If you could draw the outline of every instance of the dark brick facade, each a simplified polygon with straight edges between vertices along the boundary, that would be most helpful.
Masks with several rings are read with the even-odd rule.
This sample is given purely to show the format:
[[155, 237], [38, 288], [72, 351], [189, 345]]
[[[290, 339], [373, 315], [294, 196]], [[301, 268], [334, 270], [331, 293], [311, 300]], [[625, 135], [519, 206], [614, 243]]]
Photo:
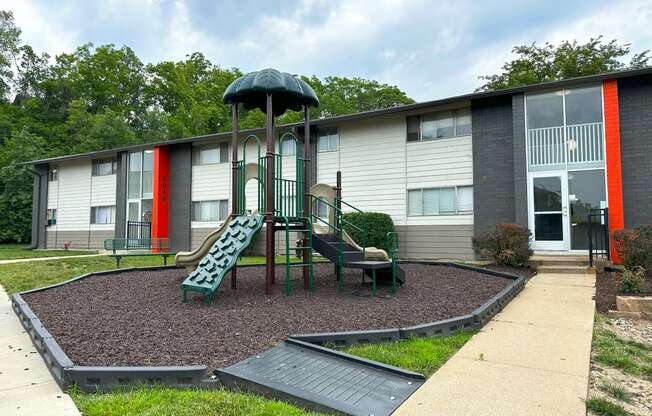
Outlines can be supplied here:
[[[517, 219], [515, 213], [514, 152], [514, 117], [512, 109], [512, 95], [472, 101], [473, 161], [474, 191], [474, 233], [490, 230], [498, 222], [513, 222]], [[520, 197], [526, 200], [526, 194]]]
[[170, 171], [169, 223], [169, 238], [172, 251], [183, 251], [191, 249], [191, 191], [192, 169], [192, 146], [190, 142], [170, 146], [170, 159], [169, 163]]
[[620, 79], [618, 83], [618, 96], [619, 104], [621, 143], [622, 183], [625, 227], [634, 227], [641, 224], [652, 224], [652, 76], [647, 76]]
[[528, 226], [527, 180], [526, 138], [525, 125], [525, 98], [523, 93], [512, 95], [513, 146], [514, 188], [514, 201], [515, 213], [514, 222], [526, 227]]

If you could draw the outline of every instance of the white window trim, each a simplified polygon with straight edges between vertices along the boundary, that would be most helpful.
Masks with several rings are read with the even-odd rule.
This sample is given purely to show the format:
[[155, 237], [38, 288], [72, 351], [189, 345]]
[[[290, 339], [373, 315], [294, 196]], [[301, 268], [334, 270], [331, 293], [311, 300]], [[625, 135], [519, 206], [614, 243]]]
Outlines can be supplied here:
[[[198, 224], [216, 224], [224, 222], [228, 217], [229, 203], [229, 199], [223, 198], [218, 199], [209, 199], [195, 200], [191, 201], [191, 223]], [[197, 220], [193, 218], [194, 214], [194, 203], [213, 202], [218, 202], [218, 218], [221, 212], [220, 207], [223, 201], [227, 204], [227, 209], [226, 218], [219, 218], [216, 220]]]
[[[318, 136], [316, 145], [317, 147], [317, 152], [320, 153], [339, 152], [340, 141], [339, 128], [335, 127], [330, 128], [325, 128], [324, 131], [335, 131], [335, 134], [330, 134], [323, 136]], [[329, 144], [328, 149], [324, 150], [321, 149], [319, 144], [323, 137], [327, 137]], [[336, 137], [336, 144], [335, 148], [331, 148], [331, 137]]]
[[[470, 185], [441, 186], [429, 187], [406, 189], [406, 215], [408, 218], [431, 217], [456, 216], [473, 214], [475, 209], [459, 211], [457, 203], [458, 201], [458, 188], [474, 187], [474, 185]], [[423, 213], [423, 190], [440, 190], [442, 189], [455, 189], [455, 211], [451, 211], [434, 213]], [[422, 200], [421, 205], [421, 214], [411, 214], [409, 204], [409, 191], [420, 191]]]
[[[99, 205], [97, 206], [92, 206], [91, 209], [90, 224], [100, 226], [111, 225], [115, 224], [116, 209], [116, 205]], [[96, 214], [99, 208], [107, 208], [111, 209], [111, 211], [110, 222], [105, 222], [101, 223], [95, 222], [94, 223], [95, 219], [93, 215], [94, 209]]]
[[[414, 115], [419, 118], [419, 135], [418, 140], [410, 140], [406, 142], [411, 143], [432, 142], [436, 141], [455, 139], [470, 137], [472, 136], [472, 131], [464, 134], [458, 134], [458, 113], [467, 112], [467, 110], [472, 122], [472, 117], [470, 108], [457, 108], [459, 109], [443, 110]], [[452, 112], [454, 136], [438, 137], [423, 139], [423, 128], [424, 118], [429, 117], [436, 119], [438, 115], [449, 112]], [[436, 130], [436, 120], [432, 120], [435, 121], [435, 132]]]

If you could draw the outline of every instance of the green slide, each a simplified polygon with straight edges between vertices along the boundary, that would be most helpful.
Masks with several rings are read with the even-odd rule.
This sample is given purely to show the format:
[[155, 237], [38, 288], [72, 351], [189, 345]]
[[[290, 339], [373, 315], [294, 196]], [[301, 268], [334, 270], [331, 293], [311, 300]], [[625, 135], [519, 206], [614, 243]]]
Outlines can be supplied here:
[[207, 254], [199, 263], [194, 271], [190, 273], [181, 285], [184, 304], [187, 300], [187, 292], [195, 292], [205, 295], [205, 303], [210, 303], [213, 295], [218, 289], [227, 273], [236, 263], [238, 258], [251, 243], [253, 238], [263, 225], [265, 218], [261, 215], [243, 215], [232, 218], [227, 229], [214, 244]]

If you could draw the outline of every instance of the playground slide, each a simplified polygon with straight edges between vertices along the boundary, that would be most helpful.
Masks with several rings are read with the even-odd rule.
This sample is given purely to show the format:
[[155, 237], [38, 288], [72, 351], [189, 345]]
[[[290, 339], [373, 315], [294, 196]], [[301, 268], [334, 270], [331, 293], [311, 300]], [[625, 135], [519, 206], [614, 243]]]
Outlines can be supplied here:
[[[178, 252], [175, 257], [175, 265], [182, 267], [195, 267], [208, 252], [214, 244], [220, 237], [227, 228], [229, 221], [225, 220], [218, 228], [208, 234], [199, 247], [191, 251], [185, 252]], [[227, 217], [228, 218], [232, 217], [231, 216], [230, 212]]]
[[241, 215], [232, 219], [204, 257], [200, 261], [195, 270], [191, 272], [181, 285], [184, 303], [186, 299], [187, 292], [195, 292], [204, 295], [206, 303], [210, 303], [212, 296], [218, 289], [227, 273], [235, 266], [238, 258], [251, 243], [254, 237], [262, 228], [264, 221], [264, 217], [260, 215]]

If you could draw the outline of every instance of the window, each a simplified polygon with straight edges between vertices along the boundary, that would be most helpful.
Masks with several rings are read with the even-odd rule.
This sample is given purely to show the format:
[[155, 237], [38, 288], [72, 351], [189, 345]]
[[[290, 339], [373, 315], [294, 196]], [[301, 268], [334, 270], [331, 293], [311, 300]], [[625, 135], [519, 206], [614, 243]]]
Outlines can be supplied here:
[[139, 199], [141, 196], [141, 181], [142, 159], [142, 152], [129, 153], [128, 185], [128, 199]]
[[115, 221], [115, 206], [98, 206], [94, 207], [91, 207], [91, 224], [113, 224]]
[[339, 137], [337, 128], [328, 128], [326, 129], [322, 129], [319, 131], [318, 144], [318, 152], [338, 151], [338, 145]]
[[473, 211], [473, 186], [459, 186], [457, 187], [448, 187], [408, 190], [408, 215], [412, 216], [425, 215], [454, 214], [468, 213]]
[[228, 212], [228, 200], [211, 200], [207, 201], [192, 201], [192, 221], [203, 222], [214, 222], [226, 219]]
[[565, 90], [565, 105], [566, 125], [572, 125], [602, 122], [602, 92], [600, 86], [592, 86]]
[[92, 161], [92, 176], [101, 176], [112, 175], [116, 173], [117, 169], [117, 159], [96, 159]]
[[142, 194], [143, 198], [152, 198], [153, 192], [153, 150], [145, 150], [143, 153], [143, 161], [142, 184]]
[[329, 208], [328, 204], [324, 201], [318, 198], [316, 202], [313, 206], [313, 214], [322, 219], [326, 219], [326, 221], [329, 217]]
[[465, 136], [471, 135], [471, 113], [469, 108], [453, 111], [446, 111], [415, 116], [410, 116], [406, 118], [407, 128], [407, 141], [431, 140]]
[[48, 172], [48, 180], [49, 182], [53, 182], [58, 180], [58, 170], [55, 166], [55, 168], [50, 168]]
[[222, 163], [226, 163], [229, 161], [228, 154], [228, 143], [221, 143], [219, 144], [214, 144], [194, 147], [193, 152], [193, 165], [205, 165]]
[[291, 138], [287, 137], [282, 140], [281, 145], [281, 154], [284, 156], [291, 156], [296, 154], [296, 141]]
[[527, 113], [527, 125], [529, 129], [535, 129], [559, 126], [563, 126], [563, 91], [532, 94], [528, 94], [526, 99]]
[[56, 225], [56, 221], [57, 211], [56, 209], [47, 209], [47, 226], [49, 226]]

